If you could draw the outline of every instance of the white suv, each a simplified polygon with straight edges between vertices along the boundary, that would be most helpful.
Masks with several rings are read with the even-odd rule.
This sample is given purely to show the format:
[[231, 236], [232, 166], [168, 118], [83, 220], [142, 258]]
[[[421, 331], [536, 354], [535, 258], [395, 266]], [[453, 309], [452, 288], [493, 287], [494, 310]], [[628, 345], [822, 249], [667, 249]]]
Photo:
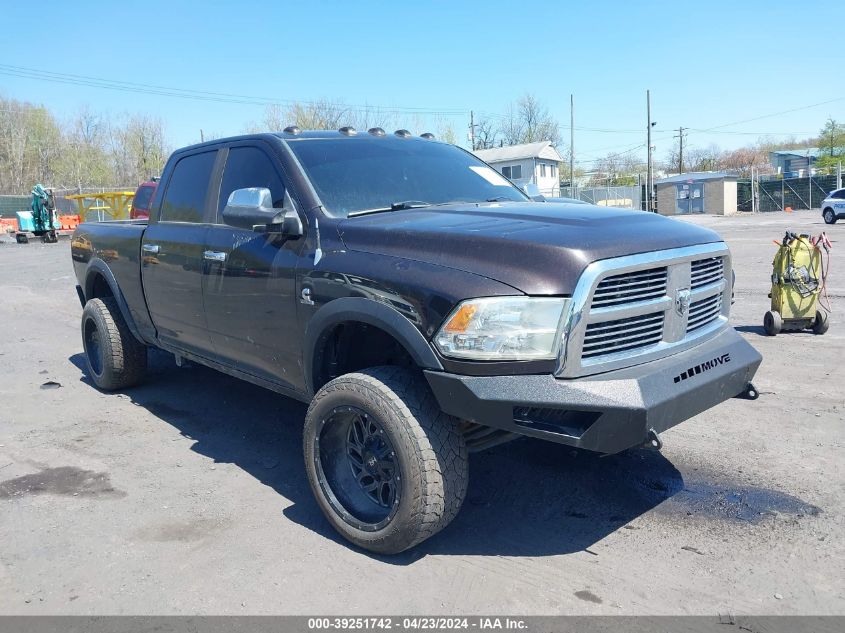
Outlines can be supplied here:
[[845, 218], [845, 188], [832, 191], [821, 203], [822, 214], [824, 221], [828, 224], [834, 224], [840, 218]]

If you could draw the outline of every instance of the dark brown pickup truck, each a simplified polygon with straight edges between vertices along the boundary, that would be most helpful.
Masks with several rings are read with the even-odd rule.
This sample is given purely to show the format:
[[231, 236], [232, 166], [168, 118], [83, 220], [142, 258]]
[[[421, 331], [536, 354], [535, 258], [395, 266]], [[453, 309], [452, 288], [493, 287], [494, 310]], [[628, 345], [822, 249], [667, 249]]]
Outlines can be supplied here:
[[724, 241], [708, 230], [648, 213], [532, 200], [495, 170], [460, 148], [405, 132], [303, 132], [291, 127], [284, 132], [217, 140], [179, 150], [168, 160], [147, 220], [79, 225], [71, 247], [83, 311], [82, 334], [91, 377], [101, 389], [127, 389], [143, 379], [150, 346], [195, 361], [310, 404], [303, 429], [305, 461], [311, 488], [328, 521], [348, 540], [371, 551], [396, 554], [444, 528], [456, 516], [466, 493], [469, 453], [524, 435], [605, 453], [641, 446], [660, 447], [658, 433], [731, 397], [757, 397], [750, 382], [762, 357], [728, 325], [732, 291], [731, 257]]

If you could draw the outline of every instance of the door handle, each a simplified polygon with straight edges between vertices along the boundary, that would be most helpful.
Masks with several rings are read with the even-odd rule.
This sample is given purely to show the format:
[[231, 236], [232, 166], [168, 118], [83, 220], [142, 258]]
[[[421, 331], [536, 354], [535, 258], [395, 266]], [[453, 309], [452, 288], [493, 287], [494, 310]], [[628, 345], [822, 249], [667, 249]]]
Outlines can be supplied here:
[[227, 252], [212, 251], [208, 250], [203, 253], [204, 259], [217, 262], [225, 262], [227, 257]]
[[142, 244], [142, 251], [145, 253], [154, 254], [158, 254], [160, 251], [160, 246], [155, 244]]

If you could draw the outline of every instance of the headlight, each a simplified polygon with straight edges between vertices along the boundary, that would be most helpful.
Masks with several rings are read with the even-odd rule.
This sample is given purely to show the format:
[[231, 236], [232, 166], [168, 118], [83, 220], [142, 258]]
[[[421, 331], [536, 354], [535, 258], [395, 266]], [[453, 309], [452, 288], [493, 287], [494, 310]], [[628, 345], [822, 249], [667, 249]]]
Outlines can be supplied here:
[[435, 336], [434, 341], [441, 354], [449, 357], [480, 360], [518, 360], [551, 359], [556, 357], [559, 341], [558, 333], [561, 316], [569, 303], [569, 299], [529, 297], [497, 297], [467, 300], [463, 302], [455, 309]]

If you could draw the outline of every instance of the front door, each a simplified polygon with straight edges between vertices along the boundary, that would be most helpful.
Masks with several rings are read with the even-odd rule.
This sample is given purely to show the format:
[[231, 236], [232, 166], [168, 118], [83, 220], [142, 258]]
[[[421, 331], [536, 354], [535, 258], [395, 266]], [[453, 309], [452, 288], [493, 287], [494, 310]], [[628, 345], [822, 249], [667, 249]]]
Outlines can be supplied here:
[[297, 339], [295, 279], [298, 255], [305, 239], [287, 240], [280, 237], [223, 225], [222, 212], [232, 191], [249, 187], [264, 187], [271, 191], [275, 207], [281, 208], [285, 198], [285, 185], [279, 169], [263, 147], [253, 144], [230, 147], [225, 163], [217, 204], [216, 222], [208, 230], [204, 252], [206, 271], [204, 282], [204, 301], [209, 330], [217, 356], [224, 362], [254, 375], [294, 388], [301, 388], [301, 340]]
[[209, 187], [217, 152], [213, 150], [185, 156], [176, 163], [163, 194], [159, 219], [150, 224], [144, 233], [141, 249], [141, 272], [147, 305], [161, 342], [179, 349], [207, 356], [211, 354], [211, 340], [208, 334], [203, 305], [202, 287], [203, 253], [207, 226], [205, 222]]
[[704, 208], [703, 203], [704, 183], [680, 183], [676, 185], [676, 214], [704, 213]]

